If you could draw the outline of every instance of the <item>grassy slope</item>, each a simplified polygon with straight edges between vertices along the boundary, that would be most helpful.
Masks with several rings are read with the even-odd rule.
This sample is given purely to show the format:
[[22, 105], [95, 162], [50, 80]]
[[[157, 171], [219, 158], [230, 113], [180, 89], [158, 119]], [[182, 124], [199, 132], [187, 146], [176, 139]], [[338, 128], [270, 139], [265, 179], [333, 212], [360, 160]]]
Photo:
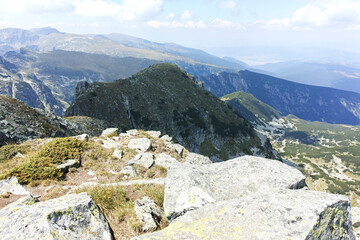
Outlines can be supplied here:
[[271, 142], [274, 148], [285, 158], [297, 163], [300, 168], [307, 176], [307, 182], [311, 189], [335, 193], [344, 194], [351, 196], [353, 205], [358, 205], [360, 204], [356, 201], [360, 199], [360, 126], [353, 126], [334, 124], [329, 124], [321, 122], [311, 122], [303, 120], [291, 115], [286, 117], [282, 117], [272, 108], [258, 100], [249, 94], [236, 92], [232, 94], [226, 95], [222, 99], [228, 102], [235, 100], [242, 104], [244, 108], [252, 112], [268, 125], [269, 129], [277, 127], [268, 123], [276, 116], [282, 123], [278, 132], [282, 132], [281, 136], [276, 138], [270, 135]]

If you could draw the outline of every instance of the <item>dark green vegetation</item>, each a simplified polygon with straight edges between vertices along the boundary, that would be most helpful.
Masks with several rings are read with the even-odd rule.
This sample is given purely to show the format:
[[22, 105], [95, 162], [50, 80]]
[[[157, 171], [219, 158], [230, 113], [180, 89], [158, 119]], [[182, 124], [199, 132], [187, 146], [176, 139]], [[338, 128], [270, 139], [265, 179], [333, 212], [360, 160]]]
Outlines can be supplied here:
[[199, 76], [198, 80], [204, 82], [204, 87], [219, 97], [238, 91], [243, 91], [251, 94], [261, 101], [269, 105], [275, 109], [282, 115], [292, 114], [302, 119], [313, 121], [321, 121], [331, 123], [358, 125], [360, 122], [360, 112], [359, 108], [360, 102], [360, 94], [330, 88], [318, 87], [296, 83], [273, 77], [266, 75], [244, 70], [237, 73], [231, 73], [225, 72], [208, 76]]
[[[179, 142], [188, 147], [190, 151], [197, 151], [209, 156], [226, 160], [230, 157], [242, 154], [252, 154], [251, 148], [257, 148], [260, 154], [264, 154], [269, 157], [273, 157], [270, 145], [262, 146], [260, 140], [256, 135], [250, 123], [205, 89], [201, 88], [195, 78], [173, 64], [156, 64], [142, 71], [127, 79], [121, 79], [111, 83], [94, 83], [82, 94], [76, 99], [66, 112], [66, 116], [88, 116], [106, 121], [109, 125], [119, 127], [122, 131], [134, 128], [149, 130], [159, 130], [175, 138]], [[213, 149], [214, 151], [208, 152], [203, 149]], [[200, 147], [205, 141], [206, 147]]]
[[263, 121], [270, 122], [274, 118], [281, 118], [280, 114], [274, 109], [270, 106], [264, 103], [257, 99], [252, 95], [248, 93], [244, 92], [235, 92], [222, 97], [221, 96], [221, 100], [225, 101], [229, 105], [237, 111], [241, 113], [246, 119], [252, 122], [258, 120], [256, 119], [260, 119]]
[[[268, 135], [274, 148], [285, 158], [297, 163], [299, 169], [305, 173], [307, 177], [307, 182], [312, 189], [326, 191], [333, 193], [344, 194], [351, 196], [354, 204], [357, 205], [356, 201], [360, 196], [360, 127], [347, 125], [329, 124], [321, 122], [311, 122], [300, 119], [292, 115], [285, 117], [281, 117], [274, 109], [255, 98], [252, 95], [244, 93], [236, 93], [227, 95], [221, 98], [241, 113], [248, 111], [254, 114], [248, 120], [254, 124], [256, 129]], [[246, 118], [249, 115], [243, 114]], [[254, 121], [254, 116], [258, 117]]]
[[[7, 170], [0, 175], [1, 180], [9, 177], [16, 176], [20, 183], [26, 184], [32, 181], [49, 179], [58, 180], [63, 177], [61, 170], [55, 167], [68, 159], [77, 159], [79, 154], [80, 157], [86, 147], [86, 143], [76, 139], [70, 138], [57, 138], [44, 145], [36, 154], [22, 160], [21, 163]], [[11, 160], [14, 156], [14, 154], [7, 154], [7, 160]], [[0, 150], [5, 150], [9, 147], [3, 146]], [[20, 150], [21, 150], [21, 147], [16, 147]]]

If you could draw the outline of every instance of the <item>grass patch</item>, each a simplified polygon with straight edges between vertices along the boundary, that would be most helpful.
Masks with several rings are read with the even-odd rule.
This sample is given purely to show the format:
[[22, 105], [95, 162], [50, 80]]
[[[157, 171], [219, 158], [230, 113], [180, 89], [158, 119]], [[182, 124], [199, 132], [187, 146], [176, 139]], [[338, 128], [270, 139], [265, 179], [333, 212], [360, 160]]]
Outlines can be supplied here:
[[12, 144], [10, 145], [5, 145], [1, 147], [0, 148], [0, 162], [3, 162], [12, 159], [18, 153], [25, 154], [29, 151], [30, 147], [29, 145], [24, 145], [26, 144], [18, 145]]
[[79, 140], [72, 138], [57, 138], [46, 144], [37, 152], [32, 156], [23, 160], [20, 164], [6, 171], [4, 174], [0, 175], [0, 179], [4, 179], [9, 177], [16, 176], [20, 184], [27, 184], [31, 181], [50, 179], [55, 180], [60, 180], [63, 176], [60, 169], [56, 169], [56, 165], [63, 163], [66, 159], [70, 159], [77, 158], [77, 156], [82, 154], [84, 150], [87, 146], [87, 144]]
[[[136, 217], [134, 209], [134, 200], [147, 196], [153, 199], [157, 205], [163, 208], [164, 196], [164, 185], [135, 185], [133, 186], [110, 186], [104, 187], [98, 186], [76, 190], [77, 193], [86, 192], [90, 195], [105, 215], [110, 225], [114, 232], [116, 238], [123, 238], [125, 233], [130, 238], [137, 235], [142, 232], [142, 224]], [[165, 228], [168, 224], [167, 220], [164, 216], [159, 223], [159, 229]]]

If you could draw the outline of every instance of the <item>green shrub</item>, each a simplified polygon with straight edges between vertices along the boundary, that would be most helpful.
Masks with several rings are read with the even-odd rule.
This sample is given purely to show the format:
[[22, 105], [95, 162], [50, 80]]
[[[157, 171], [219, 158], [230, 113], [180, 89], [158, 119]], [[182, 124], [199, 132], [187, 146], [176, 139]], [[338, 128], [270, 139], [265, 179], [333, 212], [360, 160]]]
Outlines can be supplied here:
[[55, 180], [60, 180], [63, 176], [61, 170], [56, 168], [56, 165], [63, 163], [67, 159], [77, 158], [77, 156], [82, 154], [87, 145], [83, 142], [79, 140], [71, 138], [57, 138], [46, 144], [34, 155], [19, 164], [0, 176], [0, 179], [9, 178], [7, 177], [16, 176], [20, 184], [27, 184], [31, 181], [50, 179]]
[[1, 147], [0, 148], [0, 162], [4, 161], [9, 160], [14, 157], [17, 153], [25, 154], [29, 149], [29, 146], [25, 145], [17, 145], [13, 144], [15, 145], [5, 145]]

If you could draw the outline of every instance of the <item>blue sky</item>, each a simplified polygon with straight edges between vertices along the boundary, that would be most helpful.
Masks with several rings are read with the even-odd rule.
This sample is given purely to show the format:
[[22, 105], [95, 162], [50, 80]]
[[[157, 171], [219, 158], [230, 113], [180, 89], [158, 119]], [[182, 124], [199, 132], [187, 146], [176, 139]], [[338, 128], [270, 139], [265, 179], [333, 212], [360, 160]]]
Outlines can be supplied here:
[[[0, 0], [0, 28], [15, 27], [28, 29], [32, 28], [50, 26], [65, 32], [102, 34], [117, 32], [160, 42], [174, 42], [190, 47], [199, 48], [221, 56], [227, 55], [256, 64], [267, 62], [297, 59], [304, 60], [330, 61], [339, 62], [356, 60], [360, 53], [360, 0], [185, 0], [9, 0]], [[346, 56], [352, 54], [351, 58]]]

